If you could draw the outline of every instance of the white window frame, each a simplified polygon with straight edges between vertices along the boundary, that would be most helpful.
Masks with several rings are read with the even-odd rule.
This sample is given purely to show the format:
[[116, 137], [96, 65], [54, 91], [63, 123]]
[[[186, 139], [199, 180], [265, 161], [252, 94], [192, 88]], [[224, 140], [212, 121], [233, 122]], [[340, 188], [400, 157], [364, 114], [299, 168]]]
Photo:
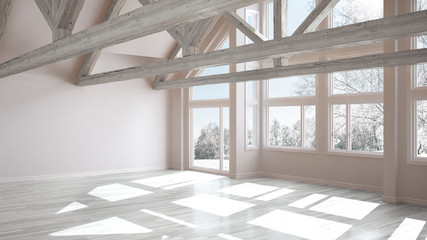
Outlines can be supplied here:
[[[249, 81], [254, 84], [253, 85], [253, 89], [255, 98], [249, 99], [247, 96], [247, 83], [249, 82], [245, 82], [244, 94], [245, 100], [245, 109], [244, 113], [245, 125], [244, 140], [245, 138], [245, 150], [258, 150], [259, 148], [259, 115], [260, 110], [259, 97], [259, 88], [260, 82], [258, 81]], [[248, 145], [247, 132], [247, 111], [248, 107], [252, 107], [254, 108], [253, 115], [253, 138], [254, 144], [252, 145]]]
[[[223, 169], [224, 153], [224, 141], [223, 136], [224, 132], [223, 123], [223, 109], [228, 107], [229, 111], [229, 124], [230, 122], [231, 110], [230, 106], [231, 88], [229, 83], [229, 93], [228, 98], [216, 99], [212, 99], [194, 100], [194, 87], [189, 88], [188, 93], [188, 116], [189, 122], [188, 129], [189, 155], [189, 168], [191, 169], [204, 171], [216, 173], [225, 174], [230, 173], [230, 169], [226, 170]], [[193, 110], [198, 108], [219, 108], [220, 142], [220, 165], [219, 169], [204, 168], [198, 167], [193, 165], [194, 157], [194, 123], [193, 125], [194, 117]], [[229, 38], [230, 36], [227, 35], [222, 39], [218, 45], [218, 49], [222, 48], [222, 47]], [[200, 76], [204, 70], [202, 70], [196, 75]], [[231, 152], [231, 145], [230, 150]], [[231, 128], [230, 131], [231, 134]]]
[[[265, 96], [263, 101], [264, 117], [265, 121], [264, 122], [263, 132], [264, 134], [263, 149], [267, 150], [278, 151], [294, 152], [313, 153], [318, 153], [318, 138], [317, 133], [318, 125], [317, 114], [318, 108], [317, 101], [318, 79], [318, 75], [315, 75], [316, 95], [310, 96], [283, 97], [269, 98], [269, 80], [264, 81], [263, 94]], [[301, 147], [279, 146], [271, 146], [269, 142], [269, 135], [270, 131], [269, 126], [270, 122], [269, 115], [269, 107], [286, 107], [288, 106], [295, 106], [300, 107], [300, 111], [301, 125], [300, 129], [301, 139]], [[305, 139], [304, 136], [304, 106], [315, 106], [316, 110], [316, 148], [304, 148]]]
[[[383, 92], [377, 93], [367, 93], [345, 94], [333, 94], [333, 73], [328, 74], [328, 154], [336, 155], [357, 156], [365, 156], [383, 158], [383, 152], [375, 152], [355, 150], [351, 150], [351, 135], [350, 131], [351, 127], [350, 105], [355, 104], [377, 104], [381, 103], [384, 104]], [[335, 105], [346, 105], [346, 150], [336, 149], [333, 148], [333, 113], [332, 106]]]

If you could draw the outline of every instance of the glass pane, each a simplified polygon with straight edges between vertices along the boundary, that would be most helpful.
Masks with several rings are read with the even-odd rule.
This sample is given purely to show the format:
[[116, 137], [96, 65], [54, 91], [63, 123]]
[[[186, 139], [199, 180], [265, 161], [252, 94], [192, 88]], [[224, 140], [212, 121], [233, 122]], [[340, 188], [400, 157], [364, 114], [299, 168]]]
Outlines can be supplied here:
[[316, 147], [316, 106], [304, 106], [304, 148], [315, 149]]
[[287, 32], [287, 36], [288, 36], [292, 35], [299, 26], [302, 23], [315, 7], [315, 0], [288, 0], [288, 9]]
[[[418, 64], [416, 69], [417, 71], [416, 75], [417, 77], [416, 87], [427, 87], [427, 63], [421, 63], [423, 64]], [[419, 49], [423, 48], [427, 48], [427, 35], [425, 36], [421, 36], [417, 37], [417, 48]], [[426, 3], [423, 4], [427, 5]], [[427, 2], [427, 0], [426, 1], [423, 2]]]
[[246, 142], [247, 146], [256, 146], [255, 141], [255, 132], [254, 125], [255, 121], [256, 107], [254, 106], [250, 106], [246, 108]]
[[215, 169], [219, 170], [220, 148], [220, 139], [219, 116], [219, 108], [194, 108], [193, 111], [193, 133], [194, 151], [194, 155], [193, 166], [197, 167]]
[[316, 93], [316, 80], [315, 75], [306, 75], [304, 76], [299, 76], [273, 79], [268, 81], [269, 87], [268, 94], [269, 98], [282, 97], [306, 96], [314, 96]]
[[274, 39], [274, 6], [273, 2], [269, 2], [268, 5], [268, 39], [270, 40]]
[[332, 149], [339, 149], [343, 150], [347, 149], [347, 122], [346, 104], [342, 104], [340, 105], [333, 105], [332, 108], [332, 122], [333, 126], [332, 141]]
[[340, 0], [333, 10], [333, 27], [338, 27], [365, 21], [371, 20], [378, 19], [383, 17], [383, 0]]
[[368, 69], [351, 71], [332, 73], [333, 78], [333, 94], [351, 94], [364, 93], [383, 92], [383, 68], [372, 68], [374, 69]]
[[416, 102], [417, 112], [417, 142], [416, 149], [417, 157], [427, 157], [427, 100], [420, 100]]
[[383, 110], [384, 112], [383, 104], [351, 104], [350, 107], [350, 122], [351, 150], [362, 151], [379, 152], [383, 152], [384, 139], [383, 137], [384, 127]]
[[246, 99], [256, 99], [255, 88], [255, 82], [251, 81], [249, 82], [244, 83], [246, 84]]
[[417, 0], [417, 4], [416, 8], [418, 11], [427, 10], [427, 0]]
[[229, 98], [229, 85], [230, 84], [226, 83], [225, 84], [207, 85], [194, 87], [193, 90], [193, 100], [199, 100], [220, 99], [225, 99]]
[[418, 64], [417, 67], [417, 87], [427, 87], [427, 63], [422, 63], [424, 64]]
[[230, 150], [230, 137], [229, 118], [229, 108], [224, 106], [223, 111], [223, 157], [223, 169], [221, 170], [228, 171], [229, 171]]
[[269, 107], [269, 142], [270, 146], [297, 147], [301, 147], [301, 108], [300, 106], [289, 106], [284, 107]]

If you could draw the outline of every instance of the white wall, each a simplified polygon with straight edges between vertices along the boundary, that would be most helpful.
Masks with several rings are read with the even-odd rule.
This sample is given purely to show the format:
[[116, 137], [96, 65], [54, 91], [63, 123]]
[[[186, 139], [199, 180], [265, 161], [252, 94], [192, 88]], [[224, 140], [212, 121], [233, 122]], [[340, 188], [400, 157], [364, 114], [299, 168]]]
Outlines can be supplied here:
[[124, 169], [143, 169], [164, 168], [168, 167], [169, 147], [168, 137], [169, 133], [169, 93], [165, 91], [153, 91], [147, 81], [141, 80], [135, 80], [119, 83], [88, 87], [78, 87], [70, 83], [48, 75], [35, 75], [21, 74], [0, 80], [0, 179], [44, 175]]

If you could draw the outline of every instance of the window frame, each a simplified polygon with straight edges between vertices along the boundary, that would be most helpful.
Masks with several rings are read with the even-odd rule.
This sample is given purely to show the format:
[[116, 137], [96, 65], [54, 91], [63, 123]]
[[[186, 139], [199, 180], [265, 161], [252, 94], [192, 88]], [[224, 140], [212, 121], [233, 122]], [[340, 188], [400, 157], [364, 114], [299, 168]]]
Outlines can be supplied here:
[[[299, 96], [283, 97], [279, 97], [269, 98], [269, 80], [265, 80], [263, 86], [263, 108], [264, 114], [263, 135], [264, 139], [263, 144], [263, 149], [269, 151], [280, 151], [302, 153], [318, 153], [318, 121], [317, 116], [318, 106], [317, 102], [318, 98], [318, 86], [319, 82], [317, 74], [314, 74], [315, 78], [315, 82], [316, 94], [311, 96]], [[301, 145], [300, 147], [280, 146], [271, 146], [269, 141], [270, 128], [270, 124], [269, 111], [270, 107], [286, 107], [288, 106], [296, 106], [300, 108], [300, 123]], [[316, 128], [315, 132], [316, 136], [316, 148], [304, 148], [305, 139], [304, 135], [305, 131], [304, 126], [304, 106], [314, 106], [316, 109], [315, 117], [316, 115], [316, 122], [315, 124]]]
[[[384, 92], [353, 93], [349, 94], [333, 94], [333, 73], [328, 74], [328, 75], [328, 137], [328, 154], [335, 155], [356, 156], [360, 156], [376, 158], [383, 158], [385, 152], [376, 152], [356, 150], [351, 150], [351, 109], [350, 105], [359, 104], [384, 104]], [[346, 105], [346, 148], [345, 150], [333, 148], [333, 105]]]

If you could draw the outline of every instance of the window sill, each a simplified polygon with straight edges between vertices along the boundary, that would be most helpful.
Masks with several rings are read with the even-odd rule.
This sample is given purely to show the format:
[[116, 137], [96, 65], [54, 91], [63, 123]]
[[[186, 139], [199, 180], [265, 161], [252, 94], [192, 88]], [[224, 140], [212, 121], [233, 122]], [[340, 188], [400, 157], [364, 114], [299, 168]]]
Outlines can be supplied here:
[[407, 161], [407, 164], [410, 165], [427, 166], [427, 158], [416, 157], [418, 158], [411, 159]]
[[329, 151], [328, 151], [327, 155], [346, 156], [352, 157], [369, 158], [379, 159], [383, 159], [383, 152], [371, 152], [353, 151], [343, 151], [335, 150], [331, 150]]
[[266, 151], [277, 151], [282, 152], [299, 153], [305, 153], [314, 154], [318, 154], [318, 151], [315, 149], [305, 149], [297, 148], [287, 147], [289, 148], [283, 147], [279, 147], [265, 146], [264, 149]]

